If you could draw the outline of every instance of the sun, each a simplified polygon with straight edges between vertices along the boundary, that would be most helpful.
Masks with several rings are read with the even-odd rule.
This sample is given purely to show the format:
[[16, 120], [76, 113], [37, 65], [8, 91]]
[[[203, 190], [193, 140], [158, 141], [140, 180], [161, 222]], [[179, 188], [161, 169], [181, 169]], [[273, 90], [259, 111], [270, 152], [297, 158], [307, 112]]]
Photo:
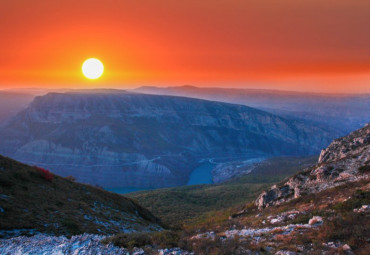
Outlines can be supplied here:
[[102, 75], [104, 71], [104, 66], [102, 62], [99, 59], [95, 58], [90, 58], [86, 60], [85, 60], [82, 66], [82, 72], [86, 78], [91, 79], [97, 79], [102, 76]]

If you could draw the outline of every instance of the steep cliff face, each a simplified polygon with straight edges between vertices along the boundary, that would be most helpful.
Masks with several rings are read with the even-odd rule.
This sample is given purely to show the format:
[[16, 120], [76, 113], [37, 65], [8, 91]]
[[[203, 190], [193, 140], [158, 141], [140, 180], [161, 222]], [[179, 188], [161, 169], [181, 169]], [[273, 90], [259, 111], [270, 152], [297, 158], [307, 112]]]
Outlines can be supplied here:
[[282, 116], [290, 118], [304, 120], [331, 129], [334, 135], [332, 139], [348, 134], [348, 133], [361, 127], [370, 119], [370, 113], [368, 110], [370, 107], [370, 94], [324, 94], [258, 89], [241, 89], [219, 88], [203, 88], [191, 86], [181, 86], [177, 87], [141, 87], [134, 90], [144, 93], [166, 95], [179, 95], [183, 96], [244, 105], [263, 110]]
[[363, 128], [353, 132], [347, 136], [334, 140], [328, 147], [321, 152], [317, 165], [307, 169], [279, 185], [275, 185], [269, 190], [262, 193], [255, 202], [260, 209], [268, 206], [282, 203], [306, 194], [314, 193], [350, 182], [357, 181], [361, 179], [369, 178], [370, 168], [370, 123]]
[[203, 158], [227, 155], [235, 155], [256, 152], [272, 155], [292, 155], [317, 153], [323, 147], [329, 143], [330, 134], [322, 129], [306, 125], [302, 122], [289, 120], [250, 107], [210, 101], [178, 97], [119, 92], [85, 93], [52, 93], [35, 99], [27, 109], [20, 113], [0, 131], [0, 152], [23, 162], [47, 167], [56, 173], [64, 176], [73, 175], [80, 181], [110, 187], [125, 187], [129, 186], [154, 187], [176, 186], [186, 183], [189, 173], [199, 160]]

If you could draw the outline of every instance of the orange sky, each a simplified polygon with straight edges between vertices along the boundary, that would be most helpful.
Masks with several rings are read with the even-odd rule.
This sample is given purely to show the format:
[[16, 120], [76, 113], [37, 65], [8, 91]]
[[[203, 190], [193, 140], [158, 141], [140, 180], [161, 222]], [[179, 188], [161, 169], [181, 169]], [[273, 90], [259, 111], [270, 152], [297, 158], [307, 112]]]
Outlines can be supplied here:
[[[164, 0], [6, 0], [0, 0], [0, 88], [19, 87], [80, 87], [90, 88], [97, 87], [134, 87], [142, 85], [176, 85], [189, 84], [201, 86], [250, 87], [329, 92], [370, 92], [370, 1], [365, 0]], [[82, 62], [89, 57], [96, 57], [103, 61], [106, 71], [103, 77], [97, 81], [85, 80], [80, 71]]]

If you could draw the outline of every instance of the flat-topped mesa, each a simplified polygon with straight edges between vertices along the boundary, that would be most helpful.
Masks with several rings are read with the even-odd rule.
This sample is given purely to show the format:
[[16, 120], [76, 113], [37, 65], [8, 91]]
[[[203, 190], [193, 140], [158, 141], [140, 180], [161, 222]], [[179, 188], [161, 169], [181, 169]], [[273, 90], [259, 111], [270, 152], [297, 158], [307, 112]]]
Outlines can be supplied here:
[[183, 97], [150, 95], [135, 93], [104, 91], [106, 92], [52, 93], [38, 97], [25, 110], [18, 114], [0, 130], [0, 154], [11, 157], [25, 163], [36, 164], [62, 176], [74, 176], [78, 181], [108, 187], [167, 187], [185, 185], [191, 171], [203, 158], [220, 157], [260, 153], [268, 155], [304, 155], [317, 153], [333, 139], [330, 131], [305, 122], [285, 118], [246, 106]]
[[255, 203], [260, 209], [273, 205], [277, 205], [295, 198], [308, 194], [319, 192], [326, 189], [341, 185], [348, 182], [356, 181], [363, 178], [369, 178], [370, 160], [370, 125], [366, 124], [364, 127], [351, 133], [347, 136], [334, 140], [328, 147], [321, 152], [317, 165], [310, 167], [290, 178], [281, 184], [275, 185], [268, 190], [260, 194]]

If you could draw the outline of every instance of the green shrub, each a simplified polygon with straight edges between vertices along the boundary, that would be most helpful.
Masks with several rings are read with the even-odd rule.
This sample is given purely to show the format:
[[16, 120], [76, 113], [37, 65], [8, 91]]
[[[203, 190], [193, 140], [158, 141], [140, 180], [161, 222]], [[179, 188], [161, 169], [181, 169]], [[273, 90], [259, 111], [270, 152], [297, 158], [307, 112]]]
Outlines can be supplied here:
[[61, 223], [62, 223], [62, 225], [66, 228], [68, 232], [72, 235], [80, 234], [81, 232], [79, 228], [79, 225], [72, 219], [63, 219]]
[[358, 168], [359, 172], [364, 174], [370, 172], [370, 165], [364, 165], [362, 166], [361, 166]]
[[351, 211], [356, 208], [358, 208], [365, 204], [370, 204], [370, 191], [367, 191], [357, 190], [351, 199], [348, 199], [348, 200], [334, 205], [333, 208], [334, 209], [340, 212], [346, 212]]
[[311, 218], [310, 215], [306, 214], [301, 214], [299, 215], [295, 218], [292, 220], [292, 224], [307, 224], [310, 218]]
[[168, 248], [177, 247], [180, 239], [179, 233], [177, 232], [166, 230], [165, 231], [157, 232], [152, 235], [152, 240], [154, 244], [162, 248]]
[[73, 176], [68, 176], [64, 178], [68, 180], [70, 181], [73, 182], [77, 181], [75, 180], [77, 179]]
[[21, 181], [29, 181], [28, 176], [24, 173], [22, 173], [17, 171], [13, 173], [13, 177], [18, 180]]
[[1, 176], [0, 177], [0, 186], [4, 187], [5, 188], [9, 188], [13, 186], [14, 184], [12, 181], [5, 178]]
[[152, 239], [149, 232], [138, 232], [136, 233], [124, 233], [118, 234], [108, 238], [102, 240], [103, 245], [104, 244], [112, 243], [116, 246], [121, 247], [132, 249], [135, 247], [142, 247], [148, 245], [152, 245]]
[[187, 250], [192, 250], [195, 254], [200, 255], [217, 255], [246, 254], [245, 251], [246, 248], [254, 250], [257, 249], [261, 251], [261, 247], [255, 247], [251, 244], [247, 243], [242, 244], [238, 237], [227, 239], [221, 240], [218, 236], [214, 239], [202, 239], [192, 240], [188, 245]]
[[135, 247], [143, 247], [148, 245], [160, 248], [164, 248], [179, 247], [180, 237], [179, 232], [166, 230], [159, 232], [148, 232], [128, 233], [124, 233], [118, 234], [108, 238], [106, 238], [101, 242], [104, 244], [112, 243], [116, 246], [122, 247], [126, 248], [131, 249]]
[[368, 224], [363, 224], [369, 221], [368, 220], [364, 222], [363, 216], [353, 213], [348, 214], [339, 216], [335, 218], [335, 220], [326, 223], [322, 229], [320, 234], [324, 236], [326, 240], [339, 240], [344, 243], [347, 243], [351, 248], [355, 250], [359, 249], [364, 246], [366, 246], [368, 234]]

